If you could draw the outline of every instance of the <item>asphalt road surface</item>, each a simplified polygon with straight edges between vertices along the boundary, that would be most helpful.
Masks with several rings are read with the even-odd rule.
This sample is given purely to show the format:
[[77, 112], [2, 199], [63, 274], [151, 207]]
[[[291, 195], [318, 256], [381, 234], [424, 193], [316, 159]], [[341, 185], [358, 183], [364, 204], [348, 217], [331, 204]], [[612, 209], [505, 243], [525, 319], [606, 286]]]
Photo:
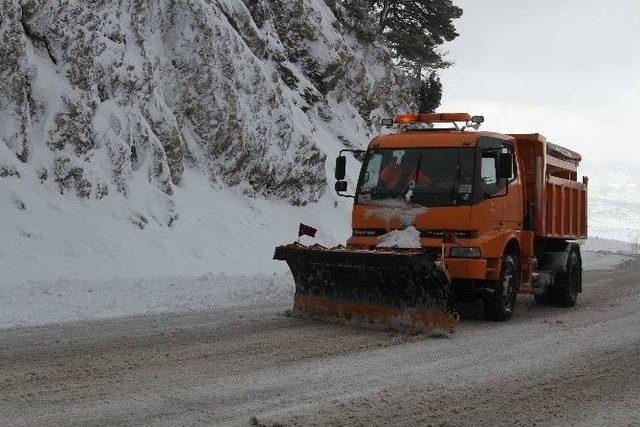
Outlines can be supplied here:
[[531, 296], [519, 296], [515, 318], [506, 323], [486, 323], [474, 307], [467, 308], [457, 332], [449, 338], [433, 338], [285, 317], [283, 306], [230, 311], [151, 316], [0, 331], [0, 425], [67, 425], [71, 424], [126, 425], [188, 425], [209, 424], [240, 425], [384, 424], [405, 425], [427, 424], [442, 425], [640, 425], [640, 264], [635, 262], [611, 271], [585, 272], [584, 290], [575, 309], [536, 307]]

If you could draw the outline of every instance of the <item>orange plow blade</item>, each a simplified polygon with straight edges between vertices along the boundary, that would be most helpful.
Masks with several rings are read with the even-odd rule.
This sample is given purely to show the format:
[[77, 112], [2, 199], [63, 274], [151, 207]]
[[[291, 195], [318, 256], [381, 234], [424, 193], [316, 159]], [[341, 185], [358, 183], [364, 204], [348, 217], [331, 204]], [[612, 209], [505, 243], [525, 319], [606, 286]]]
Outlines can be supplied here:
[[318, 245], [307, 247], [297, 244], [276, 247], [274, 259], [287, 261], [293, 275], [296, 287], [293, 310], [294, 315], [309, 315], [313, 317], [326, 317], [368, 322], [396, 329], [427, 332], [436, 326], [452, 332], [458, 323], [458, 316], [454, 310], [453, 293], [446, 275], [430, 256], [424, 253], [387, 250], [353, 250], [342, 247], [328, 249]]

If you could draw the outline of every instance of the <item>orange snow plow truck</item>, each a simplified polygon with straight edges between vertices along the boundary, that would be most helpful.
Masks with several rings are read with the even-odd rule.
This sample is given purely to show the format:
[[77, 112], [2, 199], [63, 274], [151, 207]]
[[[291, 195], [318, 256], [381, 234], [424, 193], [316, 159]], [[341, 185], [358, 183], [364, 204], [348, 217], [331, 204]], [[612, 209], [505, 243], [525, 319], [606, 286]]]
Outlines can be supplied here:
[[[392, 133], [375, 137], [366, 150], [342, 150], [336, 161], [336, 191], [342, 196], [354, 198], [352, 217], [352, 235], [343, 246], [328, 248], [319, 245], [307, 246], [296, 243], [276, 247], [274, 258], [288, 263], [295, 280], [294, 313], [339, 317], [413, 328], [420, 330], [437, 325], [453, 331], [459, 320], [455, 302], [482, 300], [487, 320], [504, 321], [512, 317], [518, 293], [533, 294], [537, 303], [571, 308], [582, 290], [582, 265], [579, 241], [587, 237], [587, 177], [578, 182], [577, 168], [582, 158], [578, 153], [551, 143], [539, 134], [505, 134], [477, 131], [484, 118], [463, 113], [400, 115], [382, 122], [393, 129]], [[354, 195], [346, 194], [346, 151], [352, 152], [362, 165]]]

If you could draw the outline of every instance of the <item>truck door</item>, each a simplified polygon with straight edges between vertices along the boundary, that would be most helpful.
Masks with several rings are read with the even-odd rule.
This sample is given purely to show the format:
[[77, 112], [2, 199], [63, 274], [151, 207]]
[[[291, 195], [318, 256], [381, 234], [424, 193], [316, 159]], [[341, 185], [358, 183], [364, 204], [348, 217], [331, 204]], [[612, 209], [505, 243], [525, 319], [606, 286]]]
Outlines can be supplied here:
[[487, 147], [482, 149], [481, 154], [481, 184], [483, 187], [483, 196], [487, 199], [485, 203], [488, 205], [488, 213], [493, 222], [498, 223], [494, 225], [494, 229], [502, 227], [495, 227], [495, 225], [499, 226], [504, 217], [504, 204], [501, 195], [503, 191], [501, 183], [497, 178], [497, 160], [500, 149], [496, 147]]
[[497, 176], [497, 166], [499, 155], [502, 149], [501, 140], [490, 137], [480, 137], [477, 142], [476, 173], [477, 179], [474, 192], [474, 197], [476, 201], [472, 207], [471, 212], [471, 221], [477, 228], [480, 233], [486, 232], [490, 230], [501, 228], [500, 224], [504, 217], [504, 203], [500, 195], [503, 191]]
[[[517, 163], [515, 159], [514, 147], [510, 142], [492, 138], [483, 138], [480, 144], [480, 183], [482, 190], [481, 196], [485, 198], [489, 209], [487, 213], [495, 222], [494, 228], [503, 229], [503, 228], [520, 229], [522, 222], [522, 193], [517, 174]], [[500, 154], [506, 154], [511, 153], [513, 161], [511, 165], [512, 173], [512, 179], [497, 178], [497, 173]]]

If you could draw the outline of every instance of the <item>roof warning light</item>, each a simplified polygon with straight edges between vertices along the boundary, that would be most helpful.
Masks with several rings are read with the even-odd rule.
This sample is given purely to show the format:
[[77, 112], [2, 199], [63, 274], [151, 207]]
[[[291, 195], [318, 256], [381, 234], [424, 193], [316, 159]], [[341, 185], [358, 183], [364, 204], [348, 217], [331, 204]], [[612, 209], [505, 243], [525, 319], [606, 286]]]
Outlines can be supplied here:
[[[402, 125], [422, 124], [427, 126], [423, 127], [427, 129], [433, 128], [433, 123], [453, 123], [456, 129], [464, 130], [467, 126], [477, 130], [484, 121], [484, 116], [472, 116], [467, 113], [421, 113], [419, 114], [404, 114], [396, 115], [393, 119], [389, 118], [382, 119], [381, 123], [383, 126], [390, 127], [395, 124]], [[464, 126], [460, 127], [457, 123], [463, 122]]]

